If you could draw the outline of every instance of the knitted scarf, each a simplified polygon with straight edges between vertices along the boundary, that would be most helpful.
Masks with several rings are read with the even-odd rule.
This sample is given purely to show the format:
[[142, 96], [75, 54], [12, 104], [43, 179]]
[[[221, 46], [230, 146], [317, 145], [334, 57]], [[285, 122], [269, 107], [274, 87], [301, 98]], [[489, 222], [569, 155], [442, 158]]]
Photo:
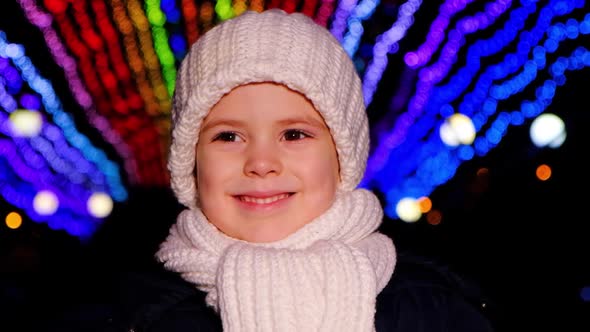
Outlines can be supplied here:
[[251, 243], [231, 238], [223, 234], [209, 222], [199, 209], [187, 209], [180, 213], [167, 238], [161, 245], [156, 257], [167, 269], [178, 272], [185, 279], [207, 294], [206, 300], [221, 316], [224, 331], [374, 331], [374, 320], [376, 296], [385, 287], [392, 275], [396, 260], [395, 248], [391, 239], [376, 231], [382, 220], [383, 212], [379, 202], [373, 193], [364, 189], [357, 189], [351, 192], [338, 192], [332, 206], [324, 213], [285, 239], [269, 243]]

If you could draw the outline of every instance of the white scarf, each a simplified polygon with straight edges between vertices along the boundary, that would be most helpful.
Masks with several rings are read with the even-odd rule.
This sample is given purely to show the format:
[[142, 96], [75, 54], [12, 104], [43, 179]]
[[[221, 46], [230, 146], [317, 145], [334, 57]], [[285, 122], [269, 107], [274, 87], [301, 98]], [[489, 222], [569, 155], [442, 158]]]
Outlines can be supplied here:
[[373, 193], [364, 189], [358, 189], [351, 192], [338, 193], [333, 204], [326, 212], [283, 240], [269, 243], [251, 243], [231, 238], [223, 234], [209, 222], [199, 209], [185, 210], [180, 213], [167, 238], [161, 245], [156, 257], [167, 269], [180, 273], [182, 277], [207, 294], [206, 300], [221, 316], [224, 331], [339, 331], [374, 331], [374, 320], [376, 297], [389, 281], [392, 275], [396, 260], [395, 248], [391, 239], [375, 231], [382, 221], [383, 213], [380, 203]]

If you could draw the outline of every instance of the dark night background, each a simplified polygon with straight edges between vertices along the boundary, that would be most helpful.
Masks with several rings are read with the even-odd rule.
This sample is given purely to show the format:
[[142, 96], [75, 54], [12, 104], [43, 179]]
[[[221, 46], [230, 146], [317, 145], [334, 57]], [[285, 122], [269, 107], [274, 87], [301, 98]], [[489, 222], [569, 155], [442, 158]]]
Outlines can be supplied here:
[[[590, 285], [590, 216], [589, 209], [590, 171], [586, 162], [589, 142], [588, 69], [570, 74], [567, 86], [559, 91], [550, 107], [566, 121], [567, 139], [559, 149], [538, 149], [529, 140], [528, 126], [513, 127], [499, 145], [487, 155], [462, 164], [454, 177], [430, 195], [436, 209], [443, 213], [442, 223], [433, 227], [422, 219], [415, 223], [405, 223], [400, 220], [385, 219], [382, 230], [392, 236], [398, 250], [411, 250], [444, 260], [457, 270], [480, 283], [490, 300], [488, 309], [499, 331], [590, 331], [590, 299], [582, 299], [582, 290]], [[180, 208], [168, 188], [154, 187], [130, 187], [129, 200], [116, 206], [95, 236], [87, 241], [81, 241], [64, 232], [49, 229], [46, 224], [25, 220], [19, 229], [13, 230], [0, 226], [0, 320], [10, 326], [51, 314], [58, 302], [79, 300], [94, 303], [107, 299], [112, 291], [111, 283], [119, 271], [139, 269], [150, 263], [158, 243], [162, 241]], [[51, 79], [67, 110], [78, 107], [68, 91], [63, 74], [50, 58], [38, 29], [28, 24], [15, 1], [3, 1], [0, 7], [0, 30], [5, 31], [10, 40], [25, 45], [31, 58], [44, 76]], [[383, 116], [378, 108], [387, 102], [386, 92], [378, 90], [373, 105], [368, 109], [373, 124]], [[553, 176], [545, 183], [536, 179], [534, 170], [542, 162], [553, 167]], [[82, 132], [100, 142], [100, 137], [81, 115], [72, 111]], [[433, 10], [417, 16], [415, 25], [425, 28], [437, 11]], [[387, 77], [399, 75], [394, 68], [388, 70], [382, 84], [392, 86], [395, 81], [387, 82]], [[102, 147], [117, 161], [117, 154], [104, 142]], [[477, 170], [484, 167], [490, 170], [486, 177], [477, 177]], [[7, 211], [11, 206], [0, 198], [0, 211]], [[79, 293], [77, 284], [81, 284], [86, 291]], [[590, 43], [586, 35], [583, 43]]]

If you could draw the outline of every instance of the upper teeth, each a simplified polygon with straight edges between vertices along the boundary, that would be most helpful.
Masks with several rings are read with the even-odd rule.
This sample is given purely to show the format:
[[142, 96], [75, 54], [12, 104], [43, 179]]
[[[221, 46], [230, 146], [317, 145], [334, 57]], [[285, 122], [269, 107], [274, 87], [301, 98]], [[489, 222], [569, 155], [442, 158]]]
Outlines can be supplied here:
[[259, 204], [268, 204], [288, 197], [290, 195], [287, 193], [283, 193], [285, 194], [282, 194], [270, 197], [262, 198], [258, 198], [247, 196], [240, 196], [240, 200], [247, 202]]

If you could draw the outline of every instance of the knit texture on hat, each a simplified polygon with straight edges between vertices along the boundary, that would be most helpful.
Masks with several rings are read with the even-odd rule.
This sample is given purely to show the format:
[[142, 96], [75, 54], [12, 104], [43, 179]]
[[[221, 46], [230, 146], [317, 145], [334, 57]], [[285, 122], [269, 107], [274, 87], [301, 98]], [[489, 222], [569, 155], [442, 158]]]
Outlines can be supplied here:
[[306, 96], [322, 116], [330, 129], [338, 152], [341, 181], [339, 190], [350, 191], [357, 187], [364, 174], [369, 148], [369, 132], [360, 79], [350, 58], [329, 31], [302, 13], [288, 14], [282, 10], [272, 9], [261, 13], [248, 11], [233, 19], [221, 23], [210, 30], [195, 43], [179, 68], [172, 112], [172, 139], [168, 161], [168, 168], [171, 173], [171, 185], [180, 203], [188, 207], [195, 207], [197, 203], [197, 192], [194, 174], [195, 164], [195, 150], [202, 121], [212, 107], [226, 94], [239, 85], [257, 82], [273, 82], [282, 84]]

